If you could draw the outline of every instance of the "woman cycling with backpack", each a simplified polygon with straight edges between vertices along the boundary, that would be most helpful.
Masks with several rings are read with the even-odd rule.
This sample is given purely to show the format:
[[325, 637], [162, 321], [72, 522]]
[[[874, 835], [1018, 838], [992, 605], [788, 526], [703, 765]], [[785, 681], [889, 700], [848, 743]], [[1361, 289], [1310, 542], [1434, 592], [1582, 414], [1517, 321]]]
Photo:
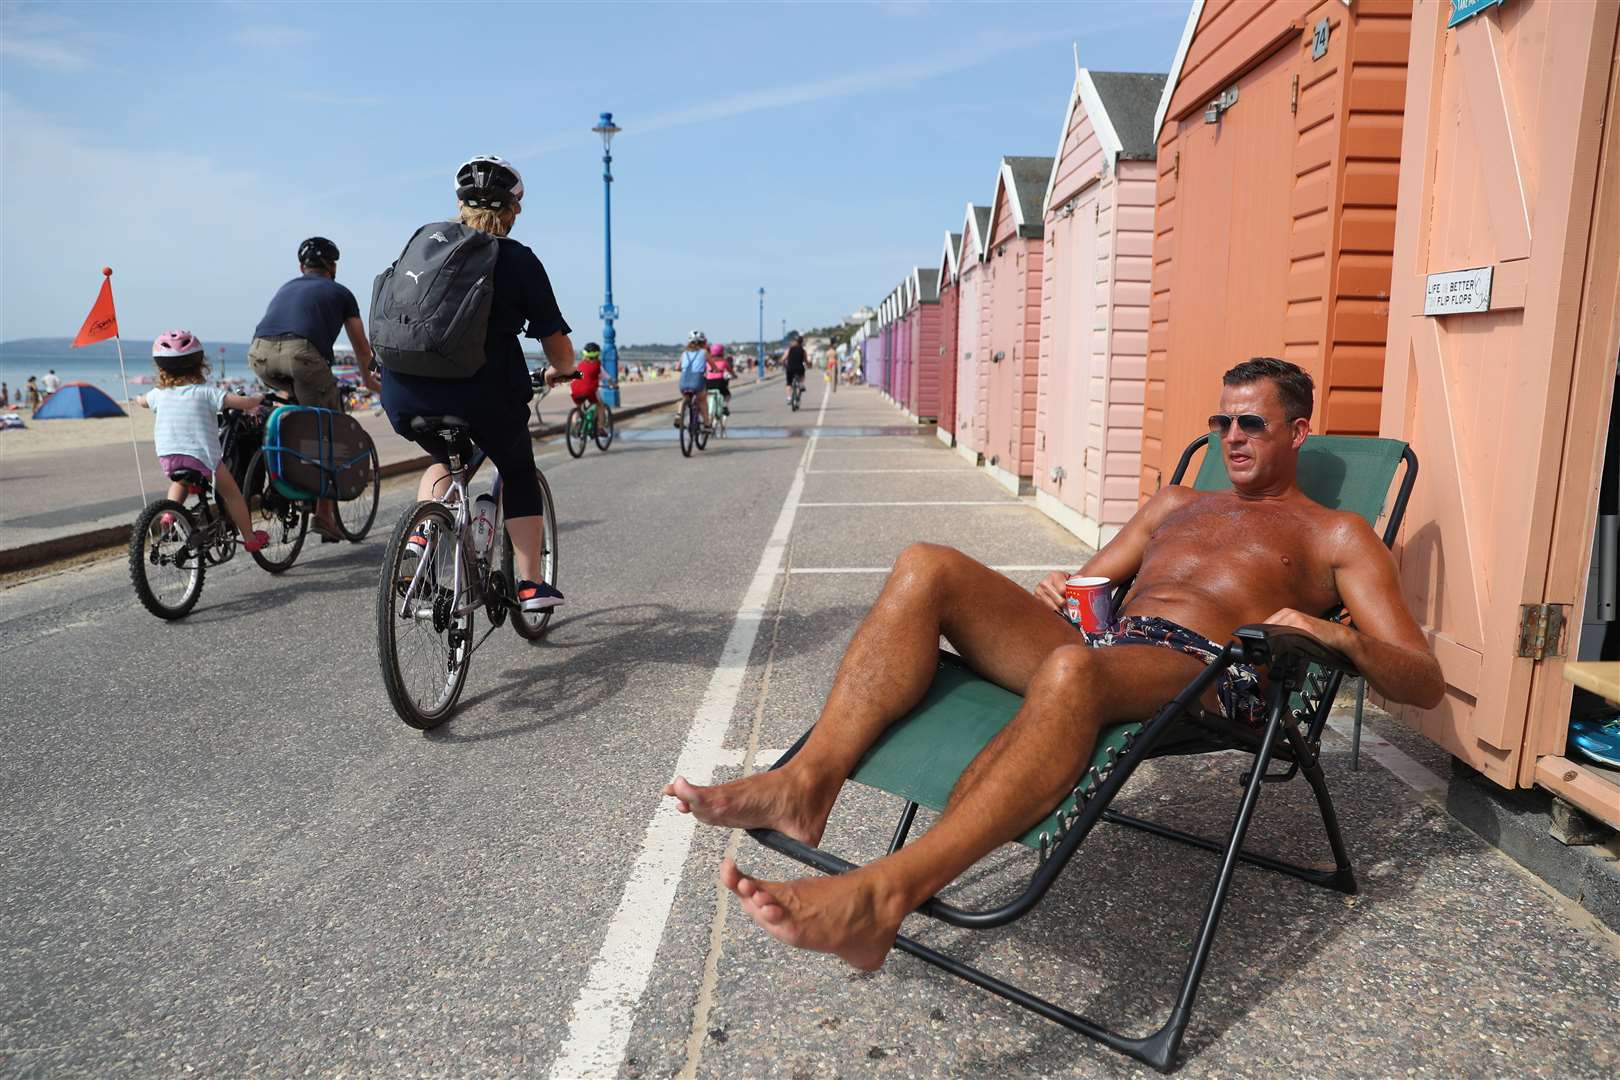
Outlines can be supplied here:
[[[468, 378], [435, 377], [392, 370], [384, 353], [382, 404], [396, 432], [420, 445], [435, 460], [419, 481], [417, 500], [437, 498], [447, 489], [449, 448], [437, 434], [413, 432], [410, 422], [418, 416], [454, 415], [471, 423], [470, 437], [500, 472], [506, 530], [511, 540], [516, 570], [516, 597], [523, 612], [542, 611], [562, 603], [562, 594], [541, 580], [542, 502], [528, 422], [533, 389], [518, 335], [538, 338], [551, 367], [544, 379], [552, 385], [572, 377], [576, 366], [569, 326], [560, 312], [546, 270], [531, 249], [507, 236], [520, 212], [524, 188], [519, 172], [507, 162], [495, 156], [477, 156], [460, 166], [455, 177], [460, 224], [498, 238], [483, 363]], [[411, 537], [412, 546], [426, 547], [427, 537]], [[428, 234], [428, 241], [442, 241], [442, 231]]]

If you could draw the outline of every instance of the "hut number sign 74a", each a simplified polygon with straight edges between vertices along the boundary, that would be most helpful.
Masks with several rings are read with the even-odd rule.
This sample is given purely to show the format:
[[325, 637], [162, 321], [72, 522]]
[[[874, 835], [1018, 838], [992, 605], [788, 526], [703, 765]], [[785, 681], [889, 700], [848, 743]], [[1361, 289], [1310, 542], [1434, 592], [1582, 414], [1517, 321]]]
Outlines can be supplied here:
[[1493, 270], [1491, 266], [1427, 275], [1424, 308], [1424, 315], [1429, 316], [1482, 312], [1489, 310]]

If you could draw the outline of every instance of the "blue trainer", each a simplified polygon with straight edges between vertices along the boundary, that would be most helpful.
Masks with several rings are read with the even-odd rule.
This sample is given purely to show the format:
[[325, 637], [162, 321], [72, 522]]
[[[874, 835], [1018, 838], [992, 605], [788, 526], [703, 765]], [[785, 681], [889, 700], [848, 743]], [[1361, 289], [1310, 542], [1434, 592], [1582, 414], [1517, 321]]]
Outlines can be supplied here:
[[1608, 766], [1620, 768], [1620, 712], [1606, 718], [1578, 719], [1571, 722], [1569, 742], [1578, 752], [1591, 759]]

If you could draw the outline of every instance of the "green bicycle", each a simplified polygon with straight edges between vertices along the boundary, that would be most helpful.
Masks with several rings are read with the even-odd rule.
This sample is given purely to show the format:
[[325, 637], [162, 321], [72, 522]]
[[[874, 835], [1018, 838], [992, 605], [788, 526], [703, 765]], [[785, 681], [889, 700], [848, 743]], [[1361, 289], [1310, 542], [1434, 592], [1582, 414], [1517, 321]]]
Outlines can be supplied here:
[[594, 440], [600, 450], [606, 451], [613, 442], [615, 431], [611, 409], [607, 405], [588, 401], [574, 407], [568, 415], [565, 427], [565, 439], [569, 453], [575, 458], [580, 458], [584, 453], [589, 441]]

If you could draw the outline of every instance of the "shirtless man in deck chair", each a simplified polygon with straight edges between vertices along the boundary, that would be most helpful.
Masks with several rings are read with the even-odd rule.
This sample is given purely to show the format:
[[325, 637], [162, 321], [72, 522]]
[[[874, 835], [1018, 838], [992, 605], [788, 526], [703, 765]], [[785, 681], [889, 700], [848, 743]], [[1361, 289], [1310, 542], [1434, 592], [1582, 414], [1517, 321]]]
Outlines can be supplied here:
[[[823, 712], [802, 750], [780, 769], [702, 788], [677, 777], [664, 792], [705, 824], [772, 829], [817, 846], [842, 783], [885, 729], [921, 702], [936, 669], [939, 636], [943, 634], [976, 673], [1024, 697], [1020, 711], [963, 772], [938, 822], [905, 847], [847, 874], [774, 882], [745, 877], [728, 858], [721, 878], [760, 927], [789, 945], [833, 953], [857, 969], [876, 970], [892, 948], [902, 919], [992, 850], [1024, 833], [1066, 795], [1089, 760], [1102, 727], [1151, 715], [1192, 681], [1241, 625], [1265, 622], [1295, 626], [1350, 657], [1376, 692], [1394, 701], [1433, 707], [1445, 693], [1440, 669], [1400, 595], [1393, 557], [1361, 516], [1322, 508], [1296, 486], [1297, 458], [1309, 431], [1314, 389], [1310, 376], [1292, 363], [1259, 357], [1228, 370], [1212, 425], [1235, 490], [1215, 494], [1172, 485], [1159, 491], [1082, 570], [1085, 575], [1136, 580], [1113, 627], [1088, 647], [1059, 614], [1065, 573], [1048, 575], [1031, 593], [954, 549], [920, 544], [906, 548], [846, 651]], [[1205, 703], [1236, 719], [1264, 722], [1260, 673], [1241, 663], [1227, 672]], [[1343, 603], [1356, 629], [1315, 616]]]

